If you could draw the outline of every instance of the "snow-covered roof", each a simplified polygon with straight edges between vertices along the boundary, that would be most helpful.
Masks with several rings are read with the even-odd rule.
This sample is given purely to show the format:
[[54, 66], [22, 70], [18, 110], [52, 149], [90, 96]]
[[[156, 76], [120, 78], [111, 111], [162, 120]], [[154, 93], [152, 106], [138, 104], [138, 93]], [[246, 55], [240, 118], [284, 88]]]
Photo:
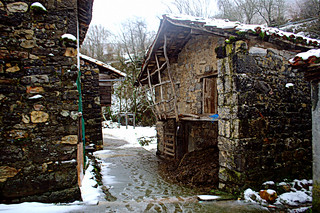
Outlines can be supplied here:
[[[254, 39], [255, 36], [266, 42], [274, 43], [275, 44], [282, 48], [304, 51], [315, 48], [320, 48], [320, 40], [309, 38], [300, 34], [296, 34], [288, 32], [275, 28], [269, 27], [262, 25], [243, 24], [239, 22], [222, 19], [211, 19], [199, 17], [195, 17], [186, 15], [174, 15], [168, 14], [163, 16], [156, 37], [152, 44], [148, 50], [140, 73], [139, 74], [138, 81], [143, 84], [148, 83], [147, 79], [147, 68], [150, 73], [155, 73], [159, 65], [157, 61], [165, 61], [164, 58], [163, 51], [165, 36], [167, 39], [167, 48], [166, 48], [168, 57], [175, 59], [186, 43], [190, 39], [192, 34], [214, 35], [222, 38], [229, 39], [232, 37], [235, 39]], [[151, 77], [156, 79], [156, 74]], [[161, 68], [166, 67], [160, 65]]]
[[295, 57], [289, 60], [289, 63], [294, 66], [304, 66], [313, 64], [320, 63], [320, 49], [311, 49], [311, 50], [297, 54]]
[[305, 80], [310, 81], [320, 81], [320, 49], [312, 49], [306, 52], [302, 52], [298, 54], [293, 58], [289, 60], [289, 63], [295, 68], [296, 68], [301, 71], [304, 72], [304, 76]]
[[107, 64], [98, 60], [82, 54], [80, 52], [80, 58], [91, 62], [101, 67], [105, 68], [114, 73], [122, 77], [126, 77], [126, 74]]
[[172, 15], [164, 15], [163, 18], [177, 24], [179, 23], [188, 25], [188, 26], [192, 27], [202, 28], [209, 31], [220, 30], [226, 30], [238, 32], [246, 32], [255, 34], [260, 35], [258, 34], [263, 33], [267, 36], [272, 36], [276, 37], [299, 44], [304, 45], [311, 46], [320, 47], [320, 40], [309, 38], [300, 34], [295, 34], [290, 32], [286, 32], [277, 28], [269, 27], [263, 25], [243, 24], [239, 22], [235, 21], [231, 21], [223, 19], [209, 19], [184, 15]]

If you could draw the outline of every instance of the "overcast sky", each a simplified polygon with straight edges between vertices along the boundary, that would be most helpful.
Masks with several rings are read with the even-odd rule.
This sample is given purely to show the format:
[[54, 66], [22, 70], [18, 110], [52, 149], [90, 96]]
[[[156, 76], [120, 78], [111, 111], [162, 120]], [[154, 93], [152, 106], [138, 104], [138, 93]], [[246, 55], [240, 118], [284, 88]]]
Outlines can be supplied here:
[[136, 16], [137, 17], [142, 17], [146, 20], [150, 30], [157, 31], [159, 24], [159, 18], [161, 15], [166, 13], [166, 8], [168, 8], [164, 5], [172, 0], [94, 0], [93, 9], [93, 15], [92, 19], [91, 24], [97, 25], [101, 24], [102, 25], [115, 34], [120, 28], [120, 24], [125, 21]]

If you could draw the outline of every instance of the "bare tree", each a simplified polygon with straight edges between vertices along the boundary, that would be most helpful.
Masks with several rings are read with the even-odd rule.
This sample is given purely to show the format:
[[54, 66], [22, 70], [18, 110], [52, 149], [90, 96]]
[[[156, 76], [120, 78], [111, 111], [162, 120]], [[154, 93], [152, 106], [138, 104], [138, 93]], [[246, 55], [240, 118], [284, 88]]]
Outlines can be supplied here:
[[257, 3], [257, 0], [234, 0], [235, 4], [236, 5], [238, 9], [238, 13], [240, 12], [242, 15], [244, 20], [243, 22], [248, 24], [252, 24], [254, 20], [255, 15], [259, 12], [258, 11], [256, 7]]
[[269, 25], [269, 26], [282, 24], [284, 22], [285, 8], [285, 0], [218, 0], [218, 4], [220, 11], [220, 17], [229, 19], [230, 20], [237, 20], [246, 23], [250, 24], [255, 23], [261, 23], [261, 20]]
[[213, 15], [213, 11], [210, 9], [213, 8], [213, 1], [209, 0], [173, 0], [168, 6], [167, 4], [168, 12], [171, 13], [177, 13], [185, 15], [188, 15], [207, 18]]
[[320, 13], [320, 0], [305, 0], [303, 1], [297, 1], [296, 4], [299, 14], [300, 18], [303, 19], [311, 18], [315, 17], [319, 17]]
[[285, 0], [258, 0], [257, 3], [258, 3], [256, 7], [259, 14], [268, 25], [269, 26], [274, 26], [279, 25], [284, 23], [285, 19], [284, 20], [285, 8]]
[[108, 51], [113, 48], [112, 47], [109, 41], [111, 34], [108, 30], [101, 25], [91, 25], [88, 31], [85, 39], [81, 47], [81, 52], [84, 54], [102, 61], [107, 61], [108, 59]]
[[250, 24], [259, 22], [257, 5], [259, 0], [218, 0], [218, 6], [220, 10], [220, 14], [215, 17], [221, 18], [225, 18], [234, 21], [240, 21], [244, 23]]
[[237, 9], [236, 5], [233, 0], [218, 0], [218, 6], [220, 10], [220, 14], [219, 14], [214, 17], [219, 18], [227, 19], [233, 21], [243, 21], [243, 17], [241, 12], [239, 12], [238, 7]]
[[135, 113], [138, 111], [143, 112], [147, 107], [145, 101], [137, 91], [137, 89], [134, 85], [138, 74], [141, 68], [142, 61], [147, 48], [149, 47], [152, 41], [153, 37], [155, 33], [148, 30], [147, 25], [145, 20], [140, 18], [134, 18], [136, 19], [131, 19], [123, 23], [120, 35], [118, 37], [118, 44], [117, 49], [118, 59], [118, 63], [113, 65], [127, 73], [126, 80], [120, 84], [116, 92], [119, 99], [121, 99], [125, 106], [119, 110], [130, 111]]

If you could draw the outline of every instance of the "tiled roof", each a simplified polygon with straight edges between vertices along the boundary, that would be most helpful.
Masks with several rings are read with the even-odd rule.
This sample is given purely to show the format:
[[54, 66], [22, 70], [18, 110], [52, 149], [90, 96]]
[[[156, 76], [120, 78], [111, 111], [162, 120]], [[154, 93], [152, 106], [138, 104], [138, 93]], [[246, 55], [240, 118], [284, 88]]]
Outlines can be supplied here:
[[309, 46], [320, 47], [320, 40], [309, 38], [305, 36], [300, 35], [289, 32], [286, 32], [277, 28], [269, 27], [263, 25], [243, 24], [239, 22], [230, 21], [221, 19], [208, 19], [199, 17], [195, 17], [182, 15], [164, 15], [163, 18], [168, 20], [175, 24], [181, 24], [186, 25], [192, 27], [200, 28], [207, 31], [221, 31], [221, 30], [229, 32], [236, 32], [239, 34], [246, 32], [252, 34], [263, 36], [263, 37], [268, 36], [274, 37], [288, 41], [296, 44], [300, 44], [305, 46]]
[[311, 49], [311, 50], [297, 54], [294, 58], [290, 59], [289, 62], [292, 66], [308, 66], [314, 64], [319, 64], [320, 62], [320, 49]]

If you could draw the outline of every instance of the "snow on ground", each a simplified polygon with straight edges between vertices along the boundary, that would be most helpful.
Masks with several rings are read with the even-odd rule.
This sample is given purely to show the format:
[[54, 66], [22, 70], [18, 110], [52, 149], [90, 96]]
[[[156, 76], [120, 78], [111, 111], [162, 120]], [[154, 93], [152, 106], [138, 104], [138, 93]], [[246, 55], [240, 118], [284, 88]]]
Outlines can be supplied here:
[[89, 165], [85, 173], [84, 177], [82, 181], [82, 186], [80, 187], [82, 200], [83, 200], [84, 204], [89, 205], [94, 205], [98, 204], [99, 200], [99, 197], [103, 194], [102, 190], [100, 186], [97, 186], [97, 183], [94, 178], [94, 168], [91, 162], [89, 162]]
[[105, 162], [100, 160], [99, 159], [105, 155], [111, 155], [114, 153], [110, 150], [98, 150], [100, 151], [96, 151], [93, 153], [96, 158], [97, 156], [97, 160], [101, 163], [101, 171], [103, 184], [108, 187], [111, 187], [112, 184], [117, 183], [116, 178], [116, 177], [109, 174], [110, 170], [111, 167], [114, 166], [112, 163]]
[[0, 204], [0, 212], [7, 213], [35, 213], [33, 212], [42, 213], [61, 213], [73, 211], [80, 210], [81, 206], [80, 207], [80, 202], [75, 202], [71, 204], [58, 204], [60, 205], [53, 204], [49, 204], [34, 202], [24, 202], [26, 203], [14, 204], [7, 205], [5, 204]]
[[110, 128], [103, 128], [103, 134], [107, 137], [108, 137], [125, 140], [129, 143], [121, 147], [124, 147], [122, 148], [133, 147], [141, 147], [139, 140], [150, 140], [152, 141], [148, 144], [150, 145], [141, 146], [144, 148], [149, 151], [154, 152], [155, 152], [157, 148], [156, 131], [155, 127], [137, 127], [133, 128], [133, 126], [128, 126], [128, 130], [125, 126], [120, 126], [120, 128], [119, 129], [117, 123], [113, 123], [113, 122], [108, 121], [106, 122], [109, 127]]
[[26, 213], [32, 213], [36, 212], [43, 213], [61, 213], [73, 211], [80, 211], [81, 208], [83, 208], [83, 204], [88, 205], [95, 205], [99, 202], [99, 197], [104, 196], [100, 186], [96, 187], [94, 186], [98, 183], [94, 179], [93, 172], [94, 168], [89, 160], [89, 165], [86, 171], [82, 182], [82, 186], [80, 187], [81, 191], [81, 195], [84, 202], [77, 201], [73, 203], [67, 204], [61, 203], [63, 204], [50, 204], [35, 202], [26, 202], [18, 204], [10, 204], [8, 205], [4, 204], [0, 204], [0, 212], [7, 213], [19, 213], [17, 212]]
[[[310, 207], [298, 207], [302, 205], [311, 204], [312, 200], [312, 180], [302, 180], [295, 180], [291, 182], [283, 182], [276, 184], [272, 181], [265, 182], [262, 186], [264, 187], [267, 185], [277, 185], [277, 191], [284, 188], [286, 185], [287, 192], [281, 193], [283, 194], [278, 194], [278, 197], [273, 205], [276, 207], [286, 206], [290, 206], [292, 209], [288, 212], [303, 212]], [[255, 192], [250, 188], [244, 191], [244, 198], [246, 202], [258, 203], [264, 206], [269, 206], [266, 200], [262, 199], [259, 194], [259, 192]], [[268, 193], [272, 195], [273, 190]], [[268, 189], [268, 191], [272, 189]]]

